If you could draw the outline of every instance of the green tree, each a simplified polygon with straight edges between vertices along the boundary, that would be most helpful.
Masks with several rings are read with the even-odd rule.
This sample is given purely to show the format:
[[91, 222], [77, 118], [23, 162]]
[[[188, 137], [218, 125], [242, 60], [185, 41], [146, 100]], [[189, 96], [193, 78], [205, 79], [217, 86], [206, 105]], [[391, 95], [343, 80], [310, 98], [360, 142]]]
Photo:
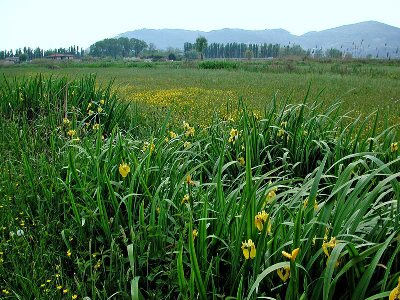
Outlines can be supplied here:
[[200, 53], [201, 60], [203, 60], [203, 56], [204, 52], [208, 45], [207, 39], [203, 36], [199, 36], [196, 40], [195, 44], [195, 48], [198, 53]]

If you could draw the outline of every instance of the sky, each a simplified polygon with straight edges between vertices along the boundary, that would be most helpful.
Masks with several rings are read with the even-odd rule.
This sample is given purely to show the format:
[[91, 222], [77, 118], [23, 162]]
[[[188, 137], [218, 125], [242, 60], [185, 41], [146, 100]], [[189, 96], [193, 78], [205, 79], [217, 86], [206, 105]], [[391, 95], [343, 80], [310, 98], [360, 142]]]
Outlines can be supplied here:
[[95, 1], [89, 0], [0, 0], [0, 49], [15, 49], [27, 46], [32, 48], [39, 47], [46, 49], [75, 45], [86, 48], [97, 41], [115, 36], [120, 33], [142, 28], [157, 29], [169, 28], [174, 29], [184, 29], [208, 31], [225, 28], [256, 29], [270, 29], [283, 28], [296, 35], [300, 35], [310, 31], [318, 31], [343, 25], [372, 20], [382, 22], [393, 26], [400, 27], [400, 0], [381, 0], [377, 1], [363, 0], [337, 0], [333, 1], [315, 0], [255, 0], [249, 1], [239, 0], [202, 0], [198, 1], [184, 0], [117, 0], [109, 1], [99, 0]]

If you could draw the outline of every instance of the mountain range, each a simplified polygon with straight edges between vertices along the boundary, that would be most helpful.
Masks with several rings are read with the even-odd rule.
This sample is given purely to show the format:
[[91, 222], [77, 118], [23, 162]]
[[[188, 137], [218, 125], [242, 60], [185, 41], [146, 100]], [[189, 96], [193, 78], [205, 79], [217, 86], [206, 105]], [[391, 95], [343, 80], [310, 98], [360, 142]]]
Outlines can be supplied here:
[[248, 30], [227, 28], [205, 32], [206, 31], [176, 29], [142, 29], [125, 32], [118, 35], [117, 37], [121, 37], [136, 38], [144, 41], [149, 44], [153, 44], [158, 49], [163, 49], [174, 48], [183, 49], [184, 42], [189, 42], [194, 43], [197, 37], [202, 36], [206, 37], [209, 43], [231, 43], [235, 42], [240, 43], [252, 44], [268, 43], [284, 45], [291, 45], [296, 44], [305, 49], [326, 49], [335, 48], [347, 53], [351, 53], [355, 57], [364, 57], [368, 55], [382, 57], [400, 58], [400, 28], [399, 28], [375, 21], [368, 21], [359, 23], [347, 25], [320, 31], [312, 31], [299, 36], [292, 34], [289, 31], [282, 29]]

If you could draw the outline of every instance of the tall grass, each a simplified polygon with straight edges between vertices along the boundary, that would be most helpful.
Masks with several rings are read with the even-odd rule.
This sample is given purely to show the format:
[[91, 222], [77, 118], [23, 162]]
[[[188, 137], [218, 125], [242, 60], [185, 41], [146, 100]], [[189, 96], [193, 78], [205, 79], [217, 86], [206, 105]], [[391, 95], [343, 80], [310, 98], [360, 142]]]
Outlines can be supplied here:
[[[92, 299], [197, 299], [254, 299], [259, 296], [277, 299], [374, 299], [386, 297], [396, 285], [399, 276], [400, 166], [399, 150], [394, 150], [397, 127], [388, 127], [378, 131], [376, 125], [379, 116], [372, 115], [366, 122], [340, 114], [338, 103], [324, 108], [318, 99], [311, 99], [307, 92], [302, 104], [294, 105], [272, 100], [260, 115], [248, 110], [242, 101], [233, 109], [241, 111], [236, 119], [225, 120], [216, 115], [207, 129], [186, 123], [181, 127], [172, 127], [174, 115], [167, 115], [154, 129], [146, 131], [146, 116], [141, 115], [140, 107], [130, 111], [109, 88], [97, 87], [94, 76], [75, 80], [37, 77], [7, 83], [0, 88], [1, 128], [0, 194], [2, 215], [0, 281], [1, 288], [17, 299], [57, 299], [88, 296]], [[294, 259], [287, 259], [281, 252], [292, 253], [296, 248], [299, 252]], [[131, 170], [126, 174], [120, 170], [125, 163]]]

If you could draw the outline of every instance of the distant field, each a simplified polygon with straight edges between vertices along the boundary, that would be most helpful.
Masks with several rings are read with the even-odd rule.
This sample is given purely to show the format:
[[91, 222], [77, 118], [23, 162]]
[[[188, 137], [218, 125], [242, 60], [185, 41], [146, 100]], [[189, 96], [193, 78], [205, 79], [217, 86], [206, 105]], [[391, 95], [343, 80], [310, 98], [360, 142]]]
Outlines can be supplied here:
[[229, 69], [200, 69], [197, 63], [172, 62], [168, 63], [143, 63], [101, 62], [86, 64], [67, 64], [41, 63], [37, 65], [29, 65], [1, 68], [0, 72], [7, 78], [27, 76], [34, 76], [38, 73], [57, 76], [67, 76], [72, 79], [91, 73], [95, 73], [99, 82], [108, 82], [113, 79], [122, 99], [139, 103], [139, 108], [154, 115], [154, 112], [164, 111], [170, 107], [174, 109], [176, 119], [183, 119], [208, 124], [214, 111], [219, 111], [222, 115], [229, 114], [226, 109], [227, 105], [236, 107], [239, 98], [243, 98], [245, 103], [256, 110], [262, 110], [276, 93], [279, 102], [287, 99], [289, 103], [302, 103], [310, 84], [311, 90], [308, 102], [317, 99], [325, 104], [341, 101], [344, 112], [353, 111], [352, 116], [367, 115], [377, 110], [389, 115], [386, 119], [392, 124], [400, 123], [400, 63], [395, 61], [326, 61], [322, 62], [306, 61], [276, 60], [278, 61], [228, 62]]

